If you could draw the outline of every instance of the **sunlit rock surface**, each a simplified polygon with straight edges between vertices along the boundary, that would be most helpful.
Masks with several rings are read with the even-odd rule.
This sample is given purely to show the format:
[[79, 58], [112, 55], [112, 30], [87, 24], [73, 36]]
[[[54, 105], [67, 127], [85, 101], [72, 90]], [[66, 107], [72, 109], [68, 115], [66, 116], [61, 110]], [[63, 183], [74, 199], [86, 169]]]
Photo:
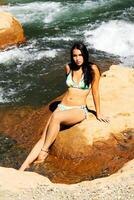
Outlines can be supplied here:
[[4, 12], [0, 12], [0, 49], [3, 49], [7, 47], [15, 44], [19, 44], [24, 42], [25, 40], [24, 33], [23, 29], [21, 25], [16, 18], [9, 13]]
[[[107, 176], [115, 172], [122, 167], [125, 163], [134, 158], [134, 100], [134, 71], [132, 68], [128, 68], [117, 66], [112, 66], [109, 71], [103, 73], [100, 84], [101, 96], [101, 105], [103, 113], [110, 117], [110, 123], [104, 123], [97, 121], [94, 112], [94, 107], [91, 95], [90, 94], [87, 100], [87, 104], [89, 108], [89, 119], [67, 129], [60, 131], [56, 140], [50, 149], [50, 153], [46, 160], [43, 164], [36, 166], [32, 166], [32, 170], [40, 173], [44, 175], [54, 182], [61, 183], [75, 183], [86, 180], [91, 180], [100, 177]], [[52, 105], [35, 110], [31, 110], [27, 108], [23, 109], [19, 108], [13, 111], [13, 110], [8, 109], [1, 114], [1, 122], [0, 131], [5, 133], [16, 139], [18, 143], [29, 151], [31, 148], [39, 138], [47, 120], [51, 113], [50, 109], [54, 103], [49, 104]], [[54, 101], [58, 101], [60, 98]]]
[[0, 167], [0, 199], [3, 200], [30, 200], [28, 199], [43, 200], [85, 200], [87, 199], [90, 200], [133, 200], [134, 198], [134, 160], [130, 161], [124, 166], [116, 173], [108, 177], [103, 178], [99, 178], [95, 180], [89, 181], [84, 181], [80, 183], [70, 185], [64, 184], [53, 184], [45, 177], [32, 172], [20, 172], [10, 168], [4, 168]]
[[[92, 113], [89, 114], [89, 119], [68, 129], [61, 131], [51, 149], [50, 155], [47, 160], [49, 162], [38, 168], [36, 166], [35, 170], [44, 174], [51, 177], [51, 181], [57, 182], [61, 181], [62, 182], [69, 183], [78, 182], [84, 180], [90, 180], [95, 178], [109, 175], [115, 172], [126, 162], [134, 157], [134, 93], [132, 92], [134, 89], [134, 70], [123, 67], [111, 66], [110, 71], [103, 73], [100, 85], [101, 93], [102, 105], [102, 109], [105, 115], [109, 116], [110, 120], [110, 123], [99, 122]], [[92, 102], [91, 96], [90, 94], [87, 103], [91, 111], [92, 112], [94, 109]], [[47, 168], [48, 166], [55, 171], [54, 175], [48, 172]]]

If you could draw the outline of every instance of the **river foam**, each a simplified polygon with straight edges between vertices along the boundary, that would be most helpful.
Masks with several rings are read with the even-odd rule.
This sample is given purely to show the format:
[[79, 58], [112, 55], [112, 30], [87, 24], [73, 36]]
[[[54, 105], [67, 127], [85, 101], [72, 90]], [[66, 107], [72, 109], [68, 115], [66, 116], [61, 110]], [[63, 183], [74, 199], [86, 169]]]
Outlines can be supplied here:
[[38, 2], [26, 3], [22, 2], [21, 4], [7, 5], [1, 6], [0, 11], [4, 11], [12, 13], [13, 15], [17, 17], [22, 24], [32, 23], [37, 22], [41, 22], [45, 24], [48, 24], [52, 22], [57, 20], [61, 20], [66, 18], [70, 19], [71, 16], [76, 14], [77, 12], [78, 14], [84, 11], [90, 10], [104, 5], [105, 4], [107, 4], [108, 0], [102, 0], [94, 1], [88, 0], [84, 2], [53, 2], [55, 1], [47, 2], [49, 1], [43, 2]]
[[[0, 104], [3, 103], [8, 103], [11, 101], [9, 100], [11, 96], [15, 95], [16, 93], [15, 89], [10, 88], [10, 89], [7, 90], [9, 91], [4, 91], [4, 90], [1, 86], [0, 89]], [[1, 81], [0, 83], [1, 85]]]
[[[15, 100], [19, 102], [20, 97], [20, 102], [29, 103], [33, 104], [33, 99], [44, 103], [47, 96], [52, 96], [49, 94], [54, 94], [50, 86], [55, 85], [55, 82], [51, 84], [53, 71], [57, 69], [57, 78], [59, 74], [58, 68], [64, 66], [69, 60], [69, 52], [70, 47], [74, 41], [84, 41], [92, 51], [92, 55], [99, 64], [104, 60], [104, 62], [114, 62], [115, 57], [119, 58], [123, 64], [131, 66], [134, 65], [134, 55], [133, 51], [134, 47], [134, 38], [133, 40], [134, 28], [133, 24], [134, 18], [133, 12], [134, 10], [134, 3], [129, 1], [111, 0], [102, 0], [66, 1], [61, 0], [49, 1], [23, 0], [8, 0], [9, 4], [0, 6], [0, 11], [6, 11], [11, 13], [19, 20], [23, 27], [27, 41], [26, 43], [18, 47], [12, 47], [5, 51], [0, 51], [0, 68], [1, 80], [0, 85], [1, 91], [0, 102], [4, 102], [7, 98], [11, 102]], [[44, 80], [47, 80], [47, 85], [44, 85]], [[61, 80], [58, 77], [56, 83]], [[62, 90], [62, 83], [61, 88], [57, 90]], [[43, 75], [47, 73], [47, 77]]]
[[26, 62], [30, 62], [42, 59], [43, 58], [53, 58], [57, 55], [57, 51], [55, 49], [51, 49], [41, 50], [36, 47], [36, 40], [31, 43], [32, 44], [27, 44], [27, 46], [21, 47], [15, 47], [5, 51], [1, 51], [0, 54], [0, 64], [10, 64], [16, 62], [20, 62], [18, 63], [22, 64]]
[[127, 58], [134, 56], [134, 36], [133, 38], [134, 32], [134, 24], [125, 21], [119, 20], [112, 20], [108, 22], [102, 22], [101, 25], [94, 29], [85, 31], [85, 36], [86, 42], [94, 48], [105, 52], [119, 56], [120, 56], [122, 61], [125, 60], [127, 61]]
[[37, 21], [41, 21], [45, 23], [49, 23], [55, 19], [55, 18], [61, 10], [62, 9], [61, 4], [62, 3], [52, 2], [35, 2], [31, 3], [19, 4], [12, 6], [6, 5], [8, 6], [2, 6], [1, 11], [4, 10], [2, 11], [10, 12], [14, 15], [19, 19], [21, 23], [25, 24], [26, 23], [31, 23]]

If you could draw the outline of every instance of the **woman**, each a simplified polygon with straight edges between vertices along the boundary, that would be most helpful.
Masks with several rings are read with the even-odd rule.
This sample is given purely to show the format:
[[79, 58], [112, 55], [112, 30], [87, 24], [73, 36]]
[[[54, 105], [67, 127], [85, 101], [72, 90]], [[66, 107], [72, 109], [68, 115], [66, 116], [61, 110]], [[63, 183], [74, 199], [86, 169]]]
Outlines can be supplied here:
[[89, 93], [90, 89], [91, 89], [94, 102], [96, 111], [96, 118], [100, 121], [109, 122], [101, 116], [100, 110], [100, 106], [99, 85], [100, 73], [98, 67], [94, 64], [89, 62], [89, 57], [87, 49], [83, 43], [75, 43], [71, 50], [71, 63], [66, 65], [66, 82], [68, 89], [63, 98], [61, 102], [53, 113], [49, 119], [41, 137], [32, 150], [22, 165], [19, 170], [23, 171], [34, 161], [34, 163], [40, 163], [44, 161], [48, 154], [49, 148], [56, 138], [60, 129], [60, 124], [69, 125], [73, 125], [87, 118], [88, 112], [86, 105], [86, 99]]

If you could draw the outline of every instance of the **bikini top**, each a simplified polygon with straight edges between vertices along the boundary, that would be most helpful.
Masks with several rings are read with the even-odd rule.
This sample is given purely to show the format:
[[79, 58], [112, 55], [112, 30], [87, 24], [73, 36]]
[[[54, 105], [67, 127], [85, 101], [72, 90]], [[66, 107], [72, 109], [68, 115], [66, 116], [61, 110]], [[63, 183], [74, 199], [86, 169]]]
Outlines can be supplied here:
[[70, 70], [69, 74], [68, 74], [66, 79], [66, 83], [68, 87], [76, 88], [86, 90], [84, 89], [89, 89], [90, 86], [86, 85], [84, 81], [84, 76], [83, 74], [79, 82], [80, 83], [75, 82], [72, 77], [72, 70]]

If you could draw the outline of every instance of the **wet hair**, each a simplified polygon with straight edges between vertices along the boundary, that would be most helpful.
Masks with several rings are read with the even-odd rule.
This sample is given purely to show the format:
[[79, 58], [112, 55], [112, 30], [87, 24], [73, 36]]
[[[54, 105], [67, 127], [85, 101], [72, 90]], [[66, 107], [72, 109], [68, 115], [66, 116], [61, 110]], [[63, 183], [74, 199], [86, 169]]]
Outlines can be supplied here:
[[76, 49], [80, 50], [83, 57], [83, 61], [84, 60], [82, 65], [82, 69], [84, 76], [84, 81], [86, 85], [89, 85], [92, 81], [94, 77], [94, 72], [92, 68], [93, 63], [89, 61], [89, 54], [87, 49], [85, 45], [81, 42], [78, 42], [74, 43], [74, 44], [71, 49], [71, 57], [70, 59], [71, 61], [69, 65], [71, 70], [75, 70], [79, 68], [78, 67], [73, 58], [73, 50]]

